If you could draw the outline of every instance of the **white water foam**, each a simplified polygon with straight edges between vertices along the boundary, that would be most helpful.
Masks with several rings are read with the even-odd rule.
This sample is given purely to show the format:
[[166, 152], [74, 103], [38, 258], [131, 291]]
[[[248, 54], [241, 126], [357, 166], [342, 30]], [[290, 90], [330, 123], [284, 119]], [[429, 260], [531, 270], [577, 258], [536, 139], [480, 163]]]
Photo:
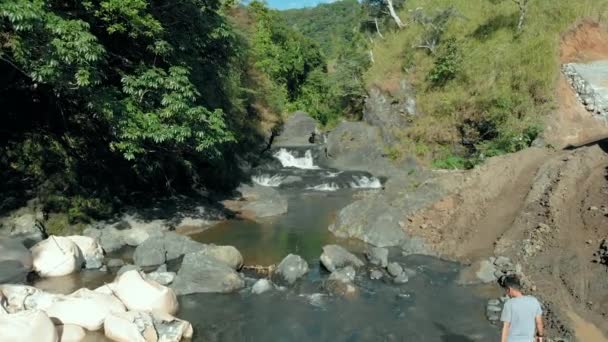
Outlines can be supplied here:
[[306, 150], [304, 157], [300, 158], [296, 157], [284, 148], [282, 148], [274, 154], [274, 157], [278, 159], [281, 163], [283, 167], [292, 167], [302, 169], [319, 169], [319, 167], [313, 164], [314, 162], [311, 150]]
[[325, 173], [325, 177], [330, 178], [335, 178], [341, 174], [343, 173], [343, 171], [335, 172], [334, 172], [329, 171]]
[[307, 187], [308, 190], [325, 191], [336, 191], [340, 189], [340, 187], [335, 183], [325, 183], [315, 186]]
[[350, 182], [350, 186], [353, 188], [360, 189], [377, 189], [382, 187], [382, 185], [379, 179], [375, 177], [371, 177], [363, 176], [360, 177], [354, 176], [355, 181], [354, 182]]
[[280, 186], [285, 178], [284, 176], [278, 175], [271, 175], [273, 176], [265, 175], [259, 175], [257, 176], [253, 176], [252, 179], [254, 182], [262, 186], [271, 187], [276, 187]]

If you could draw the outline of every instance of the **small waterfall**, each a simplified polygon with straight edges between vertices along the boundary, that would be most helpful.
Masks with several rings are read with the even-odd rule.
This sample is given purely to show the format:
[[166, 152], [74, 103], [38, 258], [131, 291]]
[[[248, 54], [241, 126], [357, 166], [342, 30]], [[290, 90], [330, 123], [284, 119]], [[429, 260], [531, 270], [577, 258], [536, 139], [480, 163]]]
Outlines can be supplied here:
[[269, 187], [279, 187], [282, 183], [284, 181], [285, 177], [280, 175], [257, 175], [252, 177], [252, 180], [259, 185]]
[[309, 187], [306, 189], [311, 190], [322, 191], [326, 191], [330, 192], [339, 190], [340, 188], [338, 184], [334, 183], [325, 183], [318, 185]]
[[305, 169], [312, 170], [319, 169], [319, 167], [314, 165], [314, 161], [311, 150], [306, 150], [304, 157], [300, 158], [296, 157], [285, 148], [281, 148], [279, 151], [274, 154], [274, 157], [278, 159], [281, 163], [283, 167], [291, 167], [301, 169]]
[[350, 186], [353, 188], [361, 189], [365, 188], [366, 189], [377, 189], [382, 187], [381, 181], [377, 178], [372, 176], [369, 177], [365, 176], [353, 176], [354, 182], [350, 182]]

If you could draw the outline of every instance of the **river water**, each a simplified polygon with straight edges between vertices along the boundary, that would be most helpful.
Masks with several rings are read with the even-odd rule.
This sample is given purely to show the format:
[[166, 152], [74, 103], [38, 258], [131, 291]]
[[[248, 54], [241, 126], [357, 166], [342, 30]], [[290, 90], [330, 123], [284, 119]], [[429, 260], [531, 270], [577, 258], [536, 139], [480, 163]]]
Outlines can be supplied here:
[[[271, 178], [273, 185], [288, 199], [289, 211], [283, 216], [254, 221], [235, 219], [223, 222], [191, 238], [201, 242], [235, 246], [242, 252], [246, 265], [265, 265], [276, 264], [289, 253], [299, 254], [309, 262], [311, 271], [292, 287], [255, 295], [248, 289], [232, 294], [198, 294], [181, 297], [178, 317], [190, 321], [195, 329], [194, 341], [437, 341], [459, 342], [499, 340], [498, 329], [486, 320], [484, 314], [486, 301], [475, 288], [458, 286], [455, 281], [461, 265], [425, 256], [403, 256], [398, 249], [391, 250], [389, 259], [416, 271], [407, 284], [395, 285], [388, 275], [379, 280], [370, 280], [367, 266], [358, 270], [355, 283], [359, 291], [354, 297], [329, 296], [323, 288], [324, 280], [330, 275], [320, 266], [319, 259], [324, 244], [338, 243], [364, 259], [363, 253], [365, 246], [360, 242], [337, 239], [327, 229], [340, 209], [352, 202], [361, 187], [378, 188], [380, 184], [371, 175], [352, 173], [337, 177], [335, 170], [322, 170], [309, 161], [292, 156], [290, 163], [304, 163], [314, 175], [303, 176], [301, 168], [290, 166], [275, 173], [258, 173], [258, 182], [266, 182]], [[78, 275], [39, 281], [37, 286], [50, 291], [68, 293], [83, 286], [93, 288], [113, 279], [113, 275], [94, 271], [87, 271]], [[90, 334], [87, 341], [94, 342], [106, 341], [102, 334]], [[281, 183], [295, 175], [295, 182]], [[324, 183], [330, 185], [319, 190]]]

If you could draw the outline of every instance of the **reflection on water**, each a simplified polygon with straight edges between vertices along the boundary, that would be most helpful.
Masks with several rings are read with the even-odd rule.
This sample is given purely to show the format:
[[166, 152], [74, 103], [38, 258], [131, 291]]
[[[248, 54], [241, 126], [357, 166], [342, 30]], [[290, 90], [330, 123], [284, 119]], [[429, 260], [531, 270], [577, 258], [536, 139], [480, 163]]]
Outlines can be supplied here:
[[229, 220], [194, 236], [193, 239], [202, 242], [236, 246], [243, 255], [247, 265], [267, 265], [280, 262], [288, 253], [298, 254], [309, 261], [319, 257], [323, 245], [336, 242], [336, 238], [329, 232], [327, 228], [333, 220], [337, 211], [352, 201], [352, 192], [347, 190], [336, 193], [327, 194], [307, 193], [289, 196], [289, 213], [278, 217], [265, 219], [259, 222], [247, 220]]

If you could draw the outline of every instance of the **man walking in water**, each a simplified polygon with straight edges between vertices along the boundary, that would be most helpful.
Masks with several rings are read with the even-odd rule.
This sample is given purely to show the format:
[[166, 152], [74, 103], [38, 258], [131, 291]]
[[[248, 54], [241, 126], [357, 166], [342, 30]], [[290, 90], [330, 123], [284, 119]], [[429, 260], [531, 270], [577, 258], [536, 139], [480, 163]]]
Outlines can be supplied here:
[[510, 299], [505, 302], [502, 313], [501, 318], [503, 325], [501, 342], [543, 342], [544, 330], [541, 305], [535, 297], [529, 296], [523, 294], [519, 278], [513, 274], [504, 278], [502, 285]]

